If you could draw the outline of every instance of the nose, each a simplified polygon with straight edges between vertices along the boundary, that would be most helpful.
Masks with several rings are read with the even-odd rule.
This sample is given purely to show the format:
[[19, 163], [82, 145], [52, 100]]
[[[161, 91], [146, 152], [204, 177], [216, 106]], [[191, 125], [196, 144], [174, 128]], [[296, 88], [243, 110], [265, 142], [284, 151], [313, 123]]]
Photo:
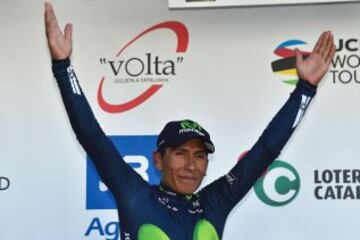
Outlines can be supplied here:
[[190, 171], [194, 171], [196, 169], [196, 165], [195, 160], [193, 156], [187, 156], [185, 164], [185, 169]]

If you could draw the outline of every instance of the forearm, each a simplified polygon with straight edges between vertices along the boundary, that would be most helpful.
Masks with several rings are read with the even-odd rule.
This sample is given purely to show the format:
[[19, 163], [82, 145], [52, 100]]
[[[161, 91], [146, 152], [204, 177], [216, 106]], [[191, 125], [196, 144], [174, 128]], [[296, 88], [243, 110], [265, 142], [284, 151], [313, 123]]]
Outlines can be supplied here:
[[300, 81], [291, 95], [269, 124], [258, 140], [251, 149], [231, 170], [227, 175], [210, 184], [204, 192], [219, 193], [220, 201], [213, 201], [220, 205], [226, 214], [240, 201], [251, 188], [260, 176], [265, 172], [268, 167], [280, 153], [286, 143], [298, 125], [306, 110], [309, 103], [316, 92], [316, 87], [304, 81]]
[[253, 147], [237, 165], [230, 172], [239, 182], [239, 189], [237, 189], [240, 199], [248, 191], [260, 176], [267, 168], [280, 154], [283, 148], [300, 122], [305, 113], [310, 102], [316, 92], [316, 87], [302, 80], [300, 80], [295, 89], [291, 94], [289, 98], [283, 106], [274, 117]]
[[125, 184], [139, 178], [134, 172], [123, 160], [123, 159], [111, 141], [102, 130], [94, 116], [92, 111], [79, 85], [72, 67], [69, 60], [53, 61], [53, 72], [58, 84], [64, 104], [66, 110], [72, 127], [78, 140], [84, 149], [91, 158], [94, 163], [101, 178], [114, 194], [118, 194], [121, 190], [123, 194], [128, 189]]
[[68, 115], [71, 124], [76, 136], [80, 143], [89, 154], [95, 150], [96, 146], [96, 142], [98, 142], [98, 138], [104, 135], [98, 123], [95, 118], [91, 109], [78, 83], [74, 70], [70, 64], [70, 59], [64, 60], [53, 60], [53, 67], [52, 65], [53, 72], [58, 84], [64, 105]]
[[[110, 188], [117, 199], [124, 198], [129, 198], [136, 194], [137, 185], [145, 183], [124, 161], [122, 157], [115, 147], [111, 140], [107, 137], [96, 120], [92, 111], [79, 85], [69, 59], [64, 59], [71, 57], [72, 47], [72, 25], [67, 23], [63, 34], [58, 25], [54, 11], [50, 3], [45, 3], [45, 20], [46, 34], [50, 53], [53, 59], [63, 59], [65, 60], [54, 60], [52, 68], [59, 87], [64, 104], [72, 127], [81, 145], [93, 161], [100, 176], [106, 185]], [[128, 186], [130, 182], [132, 187]]]
[[316, 93], [316, 86], [312, 85], [304, 80], [300, 80], [295, 89], [287, 101], [284, 105], [275, 116], [269, 124], [261, 136], [258, 141], [259, 144], [263, 144], [267, 149], [274, 157], [278, 156], [288, 140], [300, 122], [306, 111], [309, 105], [311, 100]]

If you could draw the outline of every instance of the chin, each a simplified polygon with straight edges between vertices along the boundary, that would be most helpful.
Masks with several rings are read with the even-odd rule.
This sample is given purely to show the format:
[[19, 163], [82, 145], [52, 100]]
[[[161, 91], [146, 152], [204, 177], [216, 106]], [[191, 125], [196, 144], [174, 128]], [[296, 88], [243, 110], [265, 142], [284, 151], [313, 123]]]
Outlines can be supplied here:
[[198, 186], [198, 184], [190, 186], [183, 186], [178, 189], [179, 190], [178, 192], [182, 194], [192, 194], [197, 190]]
[[182, 194], [191, 195], [192, 194], [196, 191], [194, 190], [183, 190], [179, 192]]

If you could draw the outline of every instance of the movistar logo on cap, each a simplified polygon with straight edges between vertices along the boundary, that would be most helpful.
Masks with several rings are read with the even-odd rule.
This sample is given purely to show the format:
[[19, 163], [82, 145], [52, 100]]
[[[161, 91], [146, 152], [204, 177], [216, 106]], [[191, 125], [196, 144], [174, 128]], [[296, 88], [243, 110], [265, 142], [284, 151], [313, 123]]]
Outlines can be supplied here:
[[202, 127], [197, 123], [189, 120], [186, 120], [180, 123], [182, 128], [185, 129], [191, 128], [193, 129], [197, 129], [201, 131], [202, 131]]
[[186, 121], [182, 121], [180, 124], [182, 128], [182, 129], [179, 130], [179, 134], [191, 132], [194, 132], [202, 136], [203, 136], [206, 134], [202, 132], [202, 128], [198, 123], [188, 120], [184, 120]]
[[294, 167], [287, 163], [282, 161], [277, 160], [270, 166], [268, 172], [257, 181], [254, 187], [257, 197], [266, 204], [272, 206], [283, 206], [289, 203], [294, 200], [298, 193], [300, 189], [300, 178], [297, 172]]

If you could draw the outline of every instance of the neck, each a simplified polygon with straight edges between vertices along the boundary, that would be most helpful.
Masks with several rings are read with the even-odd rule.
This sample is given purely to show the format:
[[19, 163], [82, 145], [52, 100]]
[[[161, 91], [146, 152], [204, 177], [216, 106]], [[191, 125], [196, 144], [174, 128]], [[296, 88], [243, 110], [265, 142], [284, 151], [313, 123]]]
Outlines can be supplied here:
[[174, 196], [182, 197], [189, 200], [193, 198], [196, 194], [192, 193], [189, 194], [185, 193], [180, 193], [175, 191], [170, 187], [163, 182], [161, 182], [159, 186], [160, 191], [165, 193], [167, 195], [172, 196], [176, 197]]

